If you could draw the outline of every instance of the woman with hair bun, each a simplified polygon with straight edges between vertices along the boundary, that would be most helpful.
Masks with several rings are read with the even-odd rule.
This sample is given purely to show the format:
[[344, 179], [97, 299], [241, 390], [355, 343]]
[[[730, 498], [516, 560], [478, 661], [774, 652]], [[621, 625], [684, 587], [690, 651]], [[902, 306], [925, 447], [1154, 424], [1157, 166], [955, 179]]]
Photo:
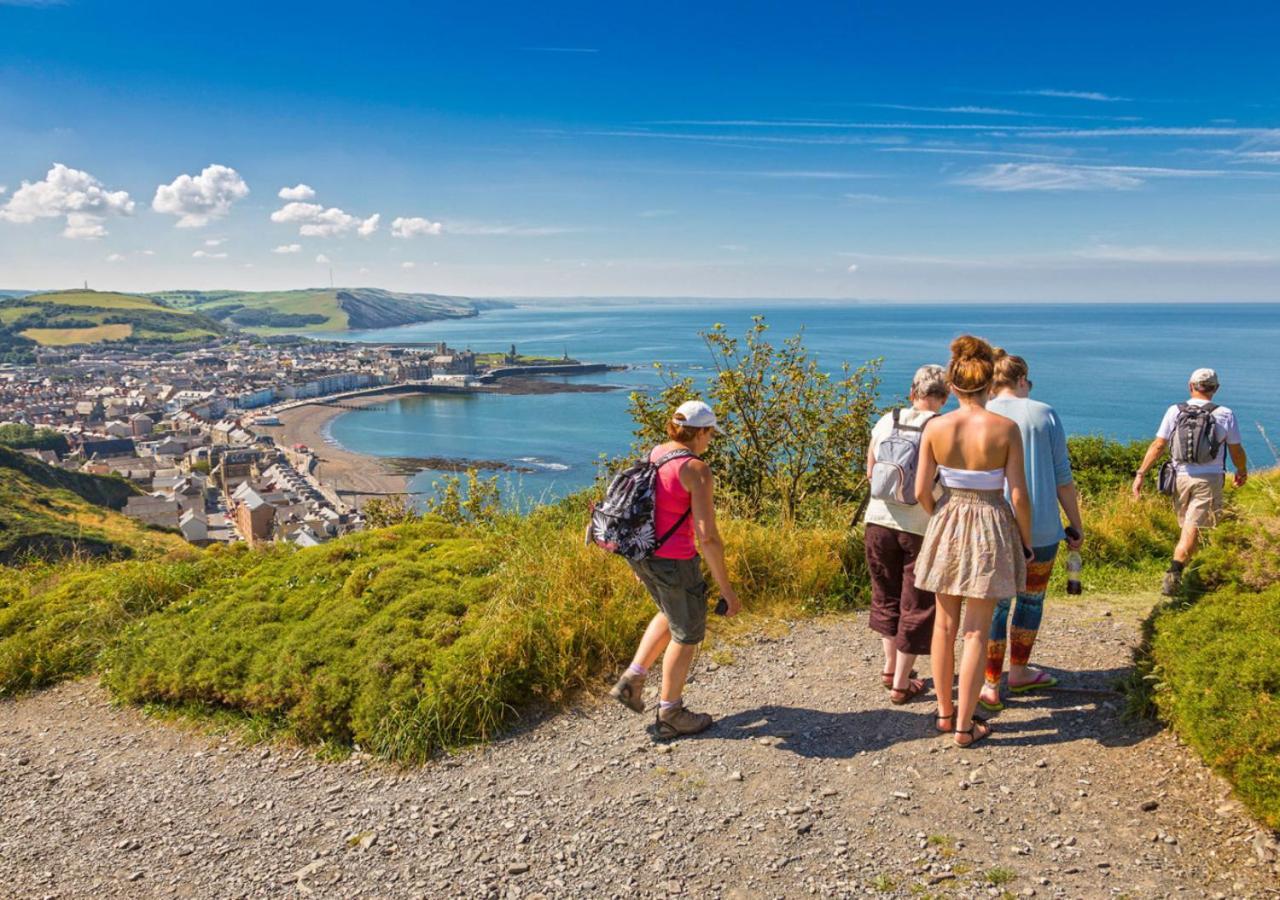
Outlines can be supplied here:
[[[957, 746], [969, 748], [990, 734], [991, 727], [974, 714], [983, 682], [988, 640], [995, 603], [1025, 588], [1027, 560], [1031, 543], [1031, 512], [1024, 469], [1022, 437], [1014, 421], [986, 410], [995, 372], [995, 355], [990, 343], [968, 334], [953, 340], [946, 378], [960, 406], [956, 411], [934, 418], [922, 436], [915, 495], [931, 517], [915, 566], [917, 588], [936, 593], [936, 618], [932, 644], [932, 666], [938, 705], [935, 728], [953, 734]], [[960, 665], [958, 700], [953, 702], [952, 683], [955, 672], [955, 639], [963, 626], [964, 648]], [[944, 488], [941, 499], [936, 501], [932, 490], [936, 478]]]

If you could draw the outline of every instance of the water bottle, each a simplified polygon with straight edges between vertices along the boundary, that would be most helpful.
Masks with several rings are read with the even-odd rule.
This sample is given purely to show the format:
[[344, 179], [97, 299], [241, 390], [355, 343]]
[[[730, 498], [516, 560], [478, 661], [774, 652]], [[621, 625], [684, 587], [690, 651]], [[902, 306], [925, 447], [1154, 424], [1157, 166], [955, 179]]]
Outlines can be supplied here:
[[1067, 593], [1070, 595], [1082, 595], [1082, 586], [1080, 578], [1080, 574], [1082, 569], [1082, 561], [1079, 551], [1075, 550], [1071, 550], [1068, 555], [1066, 567], [1067, 569]]

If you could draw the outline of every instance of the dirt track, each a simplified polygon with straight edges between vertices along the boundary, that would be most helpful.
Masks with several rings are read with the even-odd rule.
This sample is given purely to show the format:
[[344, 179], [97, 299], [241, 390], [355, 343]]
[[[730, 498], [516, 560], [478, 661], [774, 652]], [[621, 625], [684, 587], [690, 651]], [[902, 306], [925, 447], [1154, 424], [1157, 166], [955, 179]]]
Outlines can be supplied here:
[[1093, 600], [1071, 606], [1050, 603], [1037, 658], [1074, 690], [1017, 699], [996, 720], [998, 732], [978, 750], [960, 751], [932, 732], [932, 700], [891, 708], [878, 682], [878, 647], [862, 616], [803, 623], [700, 658], [688, 694], [690, 705], [722, 717], [713, 732], [682, 743], [655, 745], [644, 730], [649, 719], [594, 699], [528, 726], [501, 742], [416, 771], [397, 771], [360, 757], [328, 765], [292, 748], [247, 747], [149, 721], [136, 710], [113, 708], [93, 681], [70, 684], [0, 706], [0, 895], [20, 897], [643, 897], [681, 894], [699, 897], [849, 896], [1234, 897], [1277, 895], [1274, 846], [1231, 798], [1228, 789], [1168, 733], [1122, 719], [1120, 699], [1106, 691], [1127, 664], [1142, 604]]

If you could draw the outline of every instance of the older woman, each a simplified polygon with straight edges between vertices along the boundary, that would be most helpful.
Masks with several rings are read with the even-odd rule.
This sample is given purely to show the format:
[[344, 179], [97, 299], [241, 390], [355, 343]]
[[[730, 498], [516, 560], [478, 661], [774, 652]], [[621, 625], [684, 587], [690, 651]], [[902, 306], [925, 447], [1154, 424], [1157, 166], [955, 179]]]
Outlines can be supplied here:
[[[884, 659], [881, 681], [890, 692], [890, 701], [896, 705], [907, 703], [924, 691], [924, 682], [911, 676], [916, 655], [929, 653], [934, 621], [934, 594], [916, 588], [914, 566], [930, 516], [916, 501], [913, 493], [890, 495], [879, 489], [868, 503], [865, 518], [865, 551], [872, 584], [872, 602], [869, 627], [881, 636]], [[900, 444], [900, 451], [909, 454], [913, 444], [917, 448], [924, 425], [944, 407], [949, 394], [943, 367], [927, 364], [916, 371], [909, 393], [910, 406], [887, 412], [873, 428], [867, 454], [867, 474], [874, 486], [877, 482], [877, 452], [886, 438]], [[887, 459], [880, 462], [882, 484], [887, 477], [899, 478], [897, 462]]]

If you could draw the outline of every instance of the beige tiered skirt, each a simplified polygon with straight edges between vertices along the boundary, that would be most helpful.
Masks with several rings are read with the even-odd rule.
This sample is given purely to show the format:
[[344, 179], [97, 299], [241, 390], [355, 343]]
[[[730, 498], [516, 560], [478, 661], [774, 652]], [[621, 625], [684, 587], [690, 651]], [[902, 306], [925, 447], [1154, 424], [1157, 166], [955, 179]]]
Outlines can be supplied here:
[[1000, 599], [1013, 597], [1025, 588], [1026, 564], [1014, 515], [1002, 491], [947, 488], [929, 523], [915, 566], [916, 588], [953, 596]]

